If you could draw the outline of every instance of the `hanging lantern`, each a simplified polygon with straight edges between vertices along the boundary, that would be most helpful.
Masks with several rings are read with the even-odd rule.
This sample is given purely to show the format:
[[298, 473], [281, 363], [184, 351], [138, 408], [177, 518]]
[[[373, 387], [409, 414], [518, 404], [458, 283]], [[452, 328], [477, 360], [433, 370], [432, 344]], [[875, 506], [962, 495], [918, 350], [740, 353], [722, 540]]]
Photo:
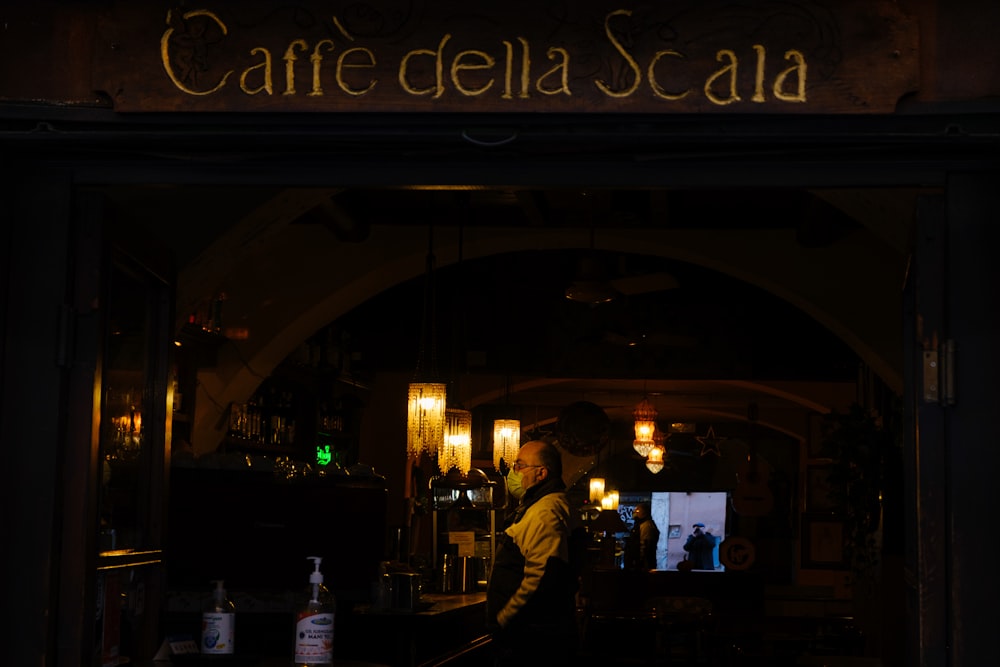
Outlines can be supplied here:
[[595, 477], [590, 479], [589, 494], [589, 500], [591, 504], [600, 505], [605, 495], [605, 478]]
[[644, 442], [652, 442], [656, 427], [657, 411], [647, 398], [643, 398], [633, 411], [635, 435], [636, 440]]
[[467, 475], [471, 467], [471, 448], [472, 416], [471, 412], [461, 409], [446, 409], [444, 435], [438, 450], [438, 465], [442, 475], [446, 475], [452, 467], [457, 468], [463, 475]]
[[633, 446], [636, 452], [643, 457], [648, 457], [649, 451], [654, 447], [658, 447], [666, 451], [665, 442], [669, 436], [657, 427], [653, 434], [652, 441], [645, 441], [635, 440]]
[[646, 457], [655, 443], [654, 438], [657, 432], [656, 421], [658, 414], [654, 406], [645, 398], [637, 405], [633, 412], [635, 436], [633, 447], [639, 455]]
[[446, 385], [442, 383], [410, 383], [409, 388], [407, 419], [407, 450], [409, 458], [417, 460], [423, 452], [435, 456], [444, 437], [446, 397]]
[[500, 466], [500, 460], [503, 459], [508, 466], [512, 466], [520, 448], [520, 421], [516, 419], [499, 419], [494, 421], [493, 442], [493, 457], [494, 467], [499, 470]]
[[664, 468], [664, 448], [657, 446], [653, 446], [649, 451], [646, 462], [646, 466], [652, 473], [657, 474]]

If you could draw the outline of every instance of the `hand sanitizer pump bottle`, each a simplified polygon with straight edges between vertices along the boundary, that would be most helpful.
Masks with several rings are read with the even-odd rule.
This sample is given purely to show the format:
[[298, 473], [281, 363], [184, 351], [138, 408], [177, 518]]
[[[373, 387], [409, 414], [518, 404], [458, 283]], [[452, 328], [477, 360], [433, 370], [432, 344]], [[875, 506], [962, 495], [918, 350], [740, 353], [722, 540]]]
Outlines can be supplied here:
[[235, 622], [235, 607], [233, 603], [228, 597], [225, 589], [223, 580], [215, 580], [216, 586], [211, 599], [202, 614], [202, 626], [200, 650], [202, 654], [210, 656], [231, 656], [234, 652]]
[[333, 661], [334, 625], [335, 611], [335, 600], [323, 583], [324, 579], [320, 570], [321, 558], [313, 556], [306, 559], [314, 562], [314, 571], [310, 574], [307, 600], [296, 610], [294, 662], [297, 667], [312, 667], [316, 665], [330, 665]]

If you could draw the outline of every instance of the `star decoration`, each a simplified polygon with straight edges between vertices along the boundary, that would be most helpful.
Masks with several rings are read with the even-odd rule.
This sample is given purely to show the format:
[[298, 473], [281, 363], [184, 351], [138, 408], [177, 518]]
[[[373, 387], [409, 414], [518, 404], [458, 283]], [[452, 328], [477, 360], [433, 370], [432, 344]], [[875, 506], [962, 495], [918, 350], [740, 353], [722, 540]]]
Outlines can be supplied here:
[[705, 436], [696, 436], [696, 440], [702, 444], [701, 455], [703, 457], [709, 454], [717, 456], [721, 456], [721, 451], [719, 446], [727, 437], [716, 437], [714, 431], [714, 427], [710, 426]]

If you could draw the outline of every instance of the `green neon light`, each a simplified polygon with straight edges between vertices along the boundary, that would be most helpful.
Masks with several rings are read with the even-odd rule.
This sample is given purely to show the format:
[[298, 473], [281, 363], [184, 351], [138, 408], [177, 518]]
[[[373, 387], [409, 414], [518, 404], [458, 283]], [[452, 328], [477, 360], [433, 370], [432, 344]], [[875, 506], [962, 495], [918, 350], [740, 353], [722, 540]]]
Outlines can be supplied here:
[[332, 456], [329, 445], [316, 446], [316, 458], [317, 464], [324, 466], [328, 465], [332, 459]]

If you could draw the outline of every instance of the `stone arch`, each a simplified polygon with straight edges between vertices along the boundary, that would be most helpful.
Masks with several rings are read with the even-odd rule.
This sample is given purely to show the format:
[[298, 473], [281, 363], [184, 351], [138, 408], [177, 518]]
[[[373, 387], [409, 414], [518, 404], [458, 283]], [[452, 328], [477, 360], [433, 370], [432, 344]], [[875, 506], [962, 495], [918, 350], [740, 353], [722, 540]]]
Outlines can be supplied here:
[[[434, 251], [438, 267], [497, 254], [543, 249], [594, 248], [667, 257], [706, 267], [766, 290], [800, 309], [847, 343], [891, 389], [902, 387], [902, 363], [899, 336], [902, 304], [899, 290], [905, 270], [905, 257], [866, 228], [829, 247], [804, 249], [797, 245], [792, 229], [709, 230], [689, 229], [603, 229], [592, 239], [588, 229], [475, 227], [464, 230], [461, 246], [453, 230], [436, 231]], [[427, 228], [407, 226], [373, 228], [364, 243], [344, 242], [320, 226], [288, 225], [293, 216], [287, 216], [268, 235], [267, 243], [249, 243], [238, 256], [221, 244], [212, 247], [189, 272], [212, 263], [212, 252], [224, 253], [226, 272], [214, 277], [218, 285], [240, 285], [251, 295], [244, 298], [232, 289], [233, 316], [251, 331], [251, 338], [235, 350], [221, 352], [218, 366], [199, 373], [199, 383], [213, 400], [197, 402], [193, 438], [218, 441], [225, 432], [224, 413], [232, 402], [244, 402], [260, 382], [309, 335], [385, 289], [423, 274], [427, 250]], [[181, 275], [181, 284], [191, 284], [190, 276]], [[326, 196], [329, 191], [320, 191], [314, 197]], [[261, 273], [269, 278], [262, 284]]]

